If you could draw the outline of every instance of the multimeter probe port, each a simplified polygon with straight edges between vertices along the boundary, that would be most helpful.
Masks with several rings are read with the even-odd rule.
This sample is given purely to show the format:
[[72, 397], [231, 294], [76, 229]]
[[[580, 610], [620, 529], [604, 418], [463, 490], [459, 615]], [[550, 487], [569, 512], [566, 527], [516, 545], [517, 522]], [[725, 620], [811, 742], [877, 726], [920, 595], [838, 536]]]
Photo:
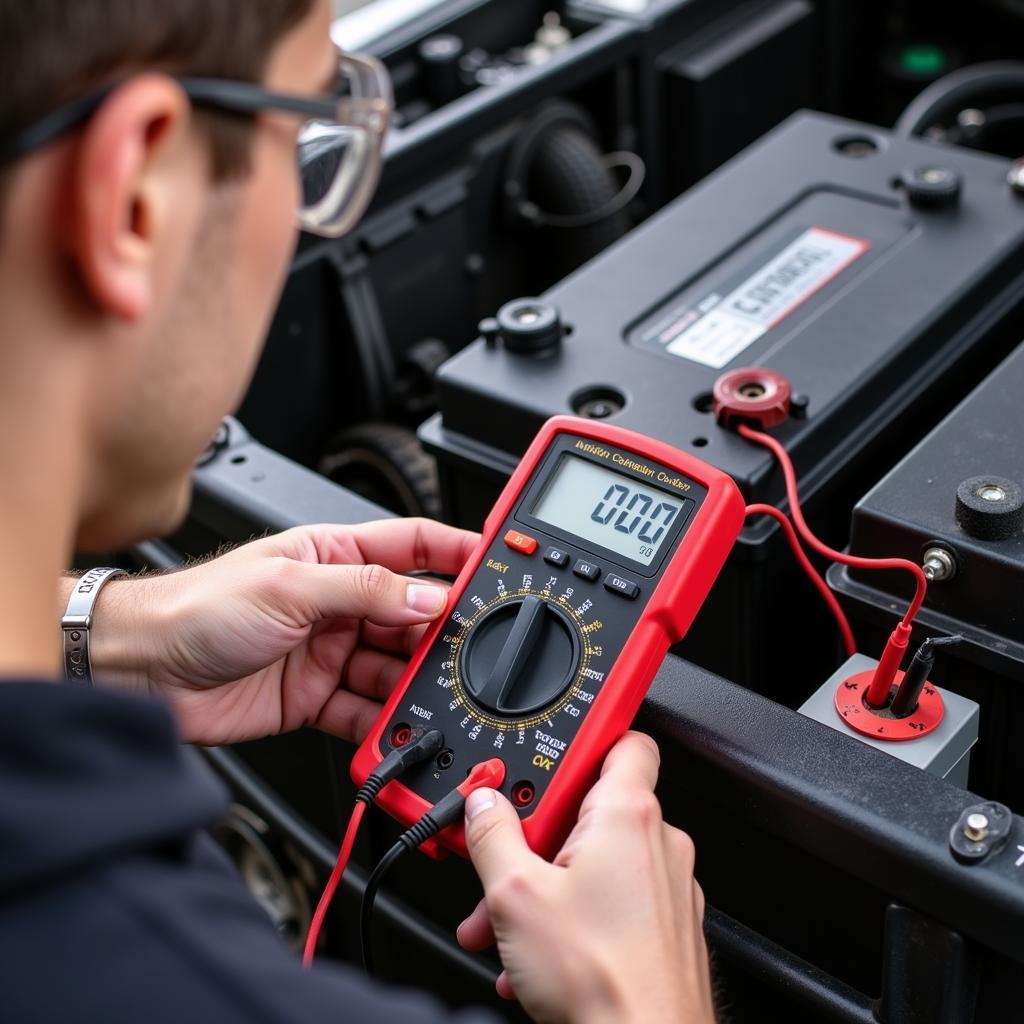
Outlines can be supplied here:
[[533, 784], [527, 780], [523, 780], [514, 784], [511, 789], [511, 796], [512, 802], [516, 807], [521, 808], [529, 806], [533, 802], [535, 795], [535, 788]]

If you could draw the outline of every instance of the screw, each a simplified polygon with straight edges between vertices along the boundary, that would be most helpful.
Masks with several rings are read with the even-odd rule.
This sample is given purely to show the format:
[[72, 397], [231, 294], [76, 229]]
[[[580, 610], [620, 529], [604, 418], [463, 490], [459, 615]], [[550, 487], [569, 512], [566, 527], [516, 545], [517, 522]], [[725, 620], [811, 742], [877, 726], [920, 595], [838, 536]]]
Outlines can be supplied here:
[[967, 839], [977, 842], [985, 838], [988, 834], [990, 822], [988, 818], [984, 814], [978, 813], [973, 813], [967, 816], [963, 831]]
[[938, 167], [924, 169], [920, 176], [927, 184], [941, 184], [947, 181], [950, 175], [946, 169]]
[[1024, 158], [1020, 158], [1015, 160], [1008, 172], [1007, 177], [1008, 184], [1012, 191], [1019, 194], [1024, 194]]
[[956, 564], [952, 556], [946, 549], [936, 546], [926, 550], [923, 561], [923, 568], [926, 578], [932, 582], [941, 582], [952, 578], [956, 571]]
[[540, 311], [533, 307], [525, 307], [514, 314], [515, 320], [519, 323], [525, 326], [530, 326], [537, 323], [541, 317]]
[[997, 502], [1005, 500], [1006, 496], [1006, 491], [1001, 487], [995, 484], [985, 484], [978, 488], [976, 492], [979, 497], [986, 501], [993, 502]]
[[790, 403], [790, 410], [792, 415], [798, 418], [802, 418], [806, 415], [809, 404], [809, 396], [801, 393], [791, 394]]

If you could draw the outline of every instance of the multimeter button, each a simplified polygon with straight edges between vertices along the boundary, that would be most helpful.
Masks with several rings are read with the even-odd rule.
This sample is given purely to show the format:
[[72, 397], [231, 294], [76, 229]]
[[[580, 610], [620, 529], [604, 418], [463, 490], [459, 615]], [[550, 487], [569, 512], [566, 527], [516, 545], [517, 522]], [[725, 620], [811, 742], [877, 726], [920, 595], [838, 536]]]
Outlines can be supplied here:
[[559, 567], [565, 567], [569, 561], [569, 557], [568, 553], [556, 547], [548, 547], [544, 553], [543, 558], [546, 563]]
[[533, 554], [536, 550], [538, 546], [538, 541], [534, 538], [515, 530], [509, 530], [504, 537], [504, 543], [509, 547], [524, 554], [529, 555]]
[[593, 563], [579, 558], [575, 563], [572, 570], [575, 575], [582, 578], [593, 581], [599, 576], [601, 571], [600, 567]]
[[635, 599], [639, 592], [639, 588], [638, 584], [632, 581], [610, 572], [604, 579], [604, 587], [611, 592], [618, 594], [628, 599]]

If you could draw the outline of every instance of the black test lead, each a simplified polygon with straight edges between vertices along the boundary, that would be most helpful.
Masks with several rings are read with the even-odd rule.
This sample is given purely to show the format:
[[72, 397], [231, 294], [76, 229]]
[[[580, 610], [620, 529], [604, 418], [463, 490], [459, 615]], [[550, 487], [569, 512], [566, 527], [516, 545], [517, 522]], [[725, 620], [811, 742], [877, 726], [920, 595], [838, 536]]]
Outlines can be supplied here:
[[963, 638], [959, 634], [944, 638], [929, 638], [923, 641], [915, 654], [900, 683], [891, 702], [890, 710], [893, 715], [901, 718], [911, 714], [916, 710], [921, 692], [933, 668], [936, 648], [955, 645], [962, 642]]

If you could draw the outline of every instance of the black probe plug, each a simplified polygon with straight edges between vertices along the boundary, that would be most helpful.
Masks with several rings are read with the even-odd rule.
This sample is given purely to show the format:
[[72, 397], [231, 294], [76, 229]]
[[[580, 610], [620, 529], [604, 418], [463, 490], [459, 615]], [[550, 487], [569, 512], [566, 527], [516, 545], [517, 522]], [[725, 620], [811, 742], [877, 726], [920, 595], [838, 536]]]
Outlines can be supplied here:
[[890, 705], [890, 710], [894, 717], [902, 718], [910, 715], [916, 710], [921, 692], [934, 665], [935, 648], [959, 644], [964, 638], [960, 635], [954, 635], [946, 638], [929, 638], [922, 642], [906, 671]]
[[371, 805], [384, 786], [405, 772], [411, 766], [435, 756], [444, 746], [444, 736], [439, 730], [414, 728], [407, 742], [391, 751], [370, 774], [366, 781], [358, 790], [355, 797], [356, 801]]

